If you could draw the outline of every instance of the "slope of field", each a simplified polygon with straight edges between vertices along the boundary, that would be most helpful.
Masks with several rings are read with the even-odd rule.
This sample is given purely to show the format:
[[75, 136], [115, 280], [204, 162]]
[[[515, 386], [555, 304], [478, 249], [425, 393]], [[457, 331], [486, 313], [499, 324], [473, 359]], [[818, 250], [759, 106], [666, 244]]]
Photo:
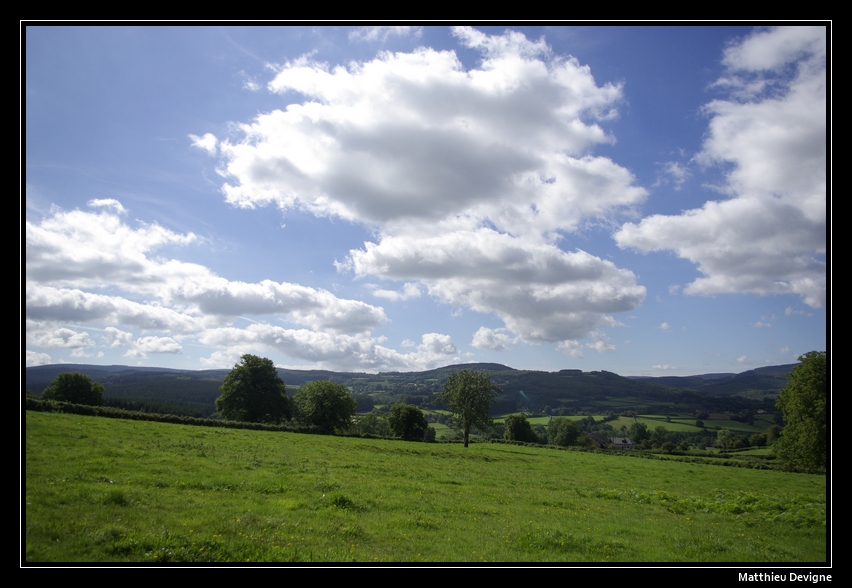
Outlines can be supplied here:
[[29, 562], [301, 561], [416, 562], [452, 561], [567, 562], [821, 562], [826, 560], [825, 477], [506, 445], [477, 443], [466, 449], [460, 446], [195, 427], [30, 411], [26, 415], [25, 559]]

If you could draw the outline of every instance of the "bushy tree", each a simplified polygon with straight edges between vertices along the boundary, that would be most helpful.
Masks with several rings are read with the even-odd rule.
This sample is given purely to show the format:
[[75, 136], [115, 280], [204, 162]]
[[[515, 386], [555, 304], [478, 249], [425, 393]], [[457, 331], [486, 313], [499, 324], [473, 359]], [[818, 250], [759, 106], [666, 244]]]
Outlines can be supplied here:
[[418, 441], [423, 441], [428, 428], [428, 424], [421, 410], [414, 405], [402, 403], [397, 403], [392, 406], [388, 419], [390, 427], [394, 435], [407, 440]]
[[322, 433], [329, 434], [346, 431], [351, 425], [351, 420], [356, 410], [357, 402], [350, 394], [346, 386], [323, 380], [317, 380], [301, 386], [293, 398], [298, 414], [298, 420], [305, 425], [316, 427]]
[[578, 445], [582, 432], [578, 426], [570, 418], [553, 418], [549, 424], [547, 430], [548, 441], [551, 445], [566, 446]]
[[660, 446], [668, 440], [668, 432], [665, 427], [661, 426], [657, 426], [651, 434], [651, 439], [654, 446]]
[[650, 439], [651, 435], [646, 424], [644, 423], [635, 422], [630, 428], [629, 435], [635, 443], [639, 443], [647, 439]]
[[89, 376], [76, 372], [65, 372], [59, 374], [41, 394], [41, 399], [61, 401], [77, 404], [102, 406], [104, 387], [99, 382], [93, 382]]
[[732, 440], [733, 435], [730, 430], [724, 429], [718, 431], [717, 436], [716, 446], [724, 451], [728, 450], [731, 446], [733, 441]]
[[504, 439], [513, 441], [528, 442], [538, 442], [538, 437], [533, 430], [531, 425], [523, 414], [513, 414], [507, 416], [504, 420]]
[[220, 388], [221, 396], [216, 399], [216, 409], [225, 419], [240, 421], [277, 423], [291, 418], [291, 404], [286, 395], [286, 386], [279, 376], [271, 360], [246, 353], [225, 378]]
[[794, 368], [787, 386], [780, 392], [776, 404], [782, 410], [787, 424], [774, 446], [778, 459], [787, 469], [805, 471], [825, 471], [827, 460], [827, 358], [826, 352], [811, 351], [798, 358], [801, 363]]
[[464, 447], [468, 447], [470, 430], [475, 427], [484, 430], [491, 426], [491, 421], [488, 416], [493, 400], [501, 391], [499, 387], [491, 383], [489, 374], [468, 370], [461, 370], [451, 374], [444, 384], [442, 392], [437, 400], [448, 406], [454, 416], [453, 421], [454, 427], [463, 432]]

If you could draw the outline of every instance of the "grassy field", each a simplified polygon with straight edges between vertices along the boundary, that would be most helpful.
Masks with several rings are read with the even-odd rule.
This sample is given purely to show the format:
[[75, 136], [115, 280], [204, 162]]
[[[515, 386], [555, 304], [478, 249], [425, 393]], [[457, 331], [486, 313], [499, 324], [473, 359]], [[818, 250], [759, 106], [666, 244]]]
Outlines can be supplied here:
[[450, 445], [196, 427], [50, 413], [26, 413], [25, 558], [27, 562], [221, 562], [271, 561], [396, 562], [820, 562], [826, 559], [826, 477], [497, 444]]

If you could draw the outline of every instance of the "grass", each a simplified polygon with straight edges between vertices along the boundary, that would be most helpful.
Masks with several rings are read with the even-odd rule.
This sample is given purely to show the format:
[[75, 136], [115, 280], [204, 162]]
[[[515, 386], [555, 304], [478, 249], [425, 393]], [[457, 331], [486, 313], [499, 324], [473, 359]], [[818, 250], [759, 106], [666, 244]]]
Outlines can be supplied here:
[[50, 413], [26, 413], [25, 561], [29, 562], [237, 562], [254, 561], [297, 562], [820, 562], [826, 559], [825, 477], [496, 444], [434, 444], [196, 427]]

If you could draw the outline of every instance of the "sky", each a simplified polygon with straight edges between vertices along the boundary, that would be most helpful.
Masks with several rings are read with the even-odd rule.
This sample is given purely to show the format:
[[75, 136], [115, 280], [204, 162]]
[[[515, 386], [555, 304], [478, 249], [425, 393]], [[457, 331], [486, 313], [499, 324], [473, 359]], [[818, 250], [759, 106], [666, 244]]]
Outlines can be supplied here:
[[651, 376], [731, 372], [794, 362], [801, 353], [826, 349], [827, 30], [825, 26], [766, 28], [716, 26], [660, 27], [87, 27], [27, 26], [24, 33], [25, 265], [25, 365], [82, 363], [199, 369], [231, 368], [246, 352], [270, 358], [278, 367], [368, 372], [417, 371], [458, 363], [495, 362], [519, 369], [579, 369]]

